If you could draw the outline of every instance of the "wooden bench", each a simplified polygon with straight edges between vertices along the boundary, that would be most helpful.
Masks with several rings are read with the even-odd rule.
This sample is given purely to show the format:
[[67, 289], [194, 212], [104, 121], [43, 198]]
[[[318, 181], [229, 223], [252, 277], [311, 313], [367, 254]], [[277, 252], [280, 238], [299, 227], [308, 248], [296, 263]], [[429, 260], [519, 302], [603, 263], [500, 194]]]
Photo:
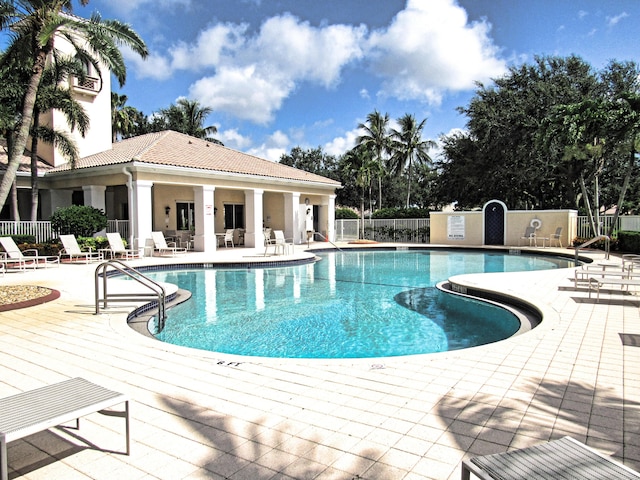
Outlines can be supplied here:
[[[76, 428], [79, 428], [79, 418], [92, 413], [98, 412], [106, 415], [124, 417], [126, 421], [126, 454], [130, 455], [130, 432], [129, 399], [123, 394], [112, 391], [81, 378], [76, 378], [0, 399], [0, 480], [8, 480], [7, 443], [71, 421], [76, 419]], [[104, 410], [124, 402], [125, 406], [124, 411], [106, 411]]]

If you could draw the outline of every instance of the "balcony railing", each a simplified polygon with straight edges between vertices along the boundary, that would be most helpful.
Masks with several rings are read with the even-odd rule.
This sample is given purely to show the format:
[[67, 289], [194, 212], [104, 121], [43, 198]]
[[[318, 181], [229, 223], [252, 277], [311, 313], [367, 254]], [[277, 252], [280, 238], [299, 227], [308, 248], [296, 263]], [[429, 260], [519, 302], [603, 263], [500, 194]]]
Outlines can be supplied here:
[[80, 90], [84, 93], [97, 94], [99, 90], [100, 80], [99, 78], [89, 76], [85, 76], [84, 78], [73, 77], [73, 84], [74, 88]]

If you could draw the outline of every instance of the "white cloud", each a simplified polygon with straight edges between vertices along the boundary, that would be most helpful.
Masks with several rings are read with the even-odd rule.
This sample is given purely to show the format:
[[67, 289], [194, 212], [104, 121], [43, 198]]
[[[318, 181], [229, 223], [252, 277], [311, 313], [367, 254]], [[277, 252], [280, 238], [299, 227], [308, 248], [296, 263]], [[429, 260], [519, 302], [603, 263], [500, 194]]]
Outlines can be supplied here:
[[354, 147], [355, 147], [357, 140], [358, 136], [362, 135], [362, 132], [357, 128], [350, 131], [345, 132], [344, 136], [337, 137], [323, 146], [323, 150], [328, 154], [333, 155], [337, 157], [343, 154]]
[[612, 27], [616, 25], [623, 19], [629, 16], [626, 12], [623, 12], [615, 16], [607, 16], [606, 18], [607, 22], [607, 26]]
[[[340, 83], [345, 67], [362, 62], [382, 81], [378, 95], [438, 104], [447, 92], [474, 89], [476, 81], [487, 81], [506, 72], [506, 62], [490, 38], [491, 26], [484, 20], [470, 23], [465, 10], [457, 4], [457, 0], [408, 0], [406, 8], [399, 12], [387, 28], [377, 30], [369, 34], [366, 27], [340, 24], [315, 26], [290, 14], [277, 15], [266, 19], [255, 33], [246, 24], [217, 23], [202, 31], [193, 43], [178, 41], [167, 50], [163, 56], [153, 55], [144, 63], [132, 55], [130, 59], [139, 76], [166, 79], [182, 70], [200, 73], [200, 78], [190, 85], [188, 96], [217, 111], [259, 124], [268, 124], [290, 96], [305, 84], [314, 84], [330, 90]], [[360, 92], [361, 98], [369, 98], [370, 92], [363, 88]]]
[[491, 27], [485, 20], [468, 24], [467, 12], [453, 0], [409, 0], [405, 9], [397, 14], [389, 27], [372, 33], [369, 44], [374, 73], [384, 78], [382, 94], [406, 100], [419, 100], [438, 105], [446, 91], [455, 91], [473, 89], [476, 81], [485, 81], [503, 74], [506, 70], [506, 62], [499, 57], [499, 49], [493, 44], [489, 35]]
[[288, 152], [288, 148], [290, 144], [290, 140], [286, 134], [279, 130], [268, 137], [268, 139], [261, 145], [248, 150], [246, 153], [262, 158], [276, 162], [279, 161], [280, 157]]
[[229, 129], [225, 130], [218, 130], [218, 133], [214, 136], [218, 139], [226, 146], [233, 149], [237, 150], [242, 151], [250, 146], [252, 142], [251, 138], [240, 134], [237, 129]]
[[191, 85], [189, 96], [212, 108], [264, 125], [273, 119], [274, 112], [281, 108], [283, 102], [302, 82], [311, 82], [327, 88], [333, 87], [339, 83], [343, 67], [363, 55], [361, 46], [366, 30], [364, 26], [330, 25], [315, 27], [289, 14], [285, 14], [266, 19], [258, 32], [252, 35], [247, 34], [248, 24], [217, 24], [201, 32], [194, 43], [178, 42], [168, 50], [166, 59], [152, 58], [148, 68], [136, 61], [140, 75], [165, 79], [177, 70], [211, 71]]

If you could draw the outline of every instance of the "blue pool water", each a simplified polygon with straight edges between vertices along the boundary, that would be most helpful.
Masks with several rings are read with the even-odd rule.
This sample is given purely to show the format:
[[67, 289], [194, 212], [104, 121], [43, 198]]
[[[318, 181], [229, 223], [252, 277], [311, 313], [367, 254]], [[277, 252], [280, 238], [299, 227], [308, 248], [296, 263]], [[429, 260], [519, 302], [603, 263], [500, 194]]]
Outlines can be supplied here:
[[276, 268], [175, 270], [149, 274], [153, 279], [176, 284], [192, 293], [192, 299], [168, 310], [165, 328], [155, 336], [164, 342], [211, 351], [242, 355], [285, 358], [359, 358], [396, 356], [447, 351], [495, 342], [513, 335], [520, 327], [519, 320], [511, 312], [493, 305], [440, 292], [434, 285], [452, 276], [464, 273], [536, 270], [569, 267], [574, 262], [552, 257], [475, 252], [411, 250], [407, 251], [362, 251], [322, 253], [320, 261], [306, 265]]

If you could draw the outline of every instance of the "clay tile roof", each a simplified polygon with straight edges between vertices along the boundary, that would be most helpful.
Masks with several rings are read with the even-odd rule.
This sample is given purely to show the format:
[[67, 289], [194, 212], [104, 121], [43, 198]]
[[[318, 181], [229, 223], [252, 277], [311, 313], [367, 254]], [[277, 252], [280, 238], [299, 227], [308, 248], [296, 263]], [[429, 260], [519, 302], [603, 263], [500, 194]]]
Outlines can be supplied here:
[[[213, 172], [229, 173], [324, 184], [340, 186], [339, 182], [317, 175], [241, 152], [201, 139], [173, 131], [169, 130], [139, 136], [114, 143], [111, 150], [81, 158], [76, 164], [76, 169], [81, 169], [134, 162], [140, 163], [206, 170]], [[69, 164], [53, 168], [53, 172], [66, 171], [70, 170]]]
[[[4, 139], [0, 139], [0, 174], [4, 174], [8, 166], [8, 160], [6, 140]], [[31, 155], [30, 151], [26, 150], [20, 159], [18, 170], [19, 173], [30, 173]], [[45, 172], [51, 170], [53, 167], [42, 160], [39, 157], [37, 163], [39, 172]]]

